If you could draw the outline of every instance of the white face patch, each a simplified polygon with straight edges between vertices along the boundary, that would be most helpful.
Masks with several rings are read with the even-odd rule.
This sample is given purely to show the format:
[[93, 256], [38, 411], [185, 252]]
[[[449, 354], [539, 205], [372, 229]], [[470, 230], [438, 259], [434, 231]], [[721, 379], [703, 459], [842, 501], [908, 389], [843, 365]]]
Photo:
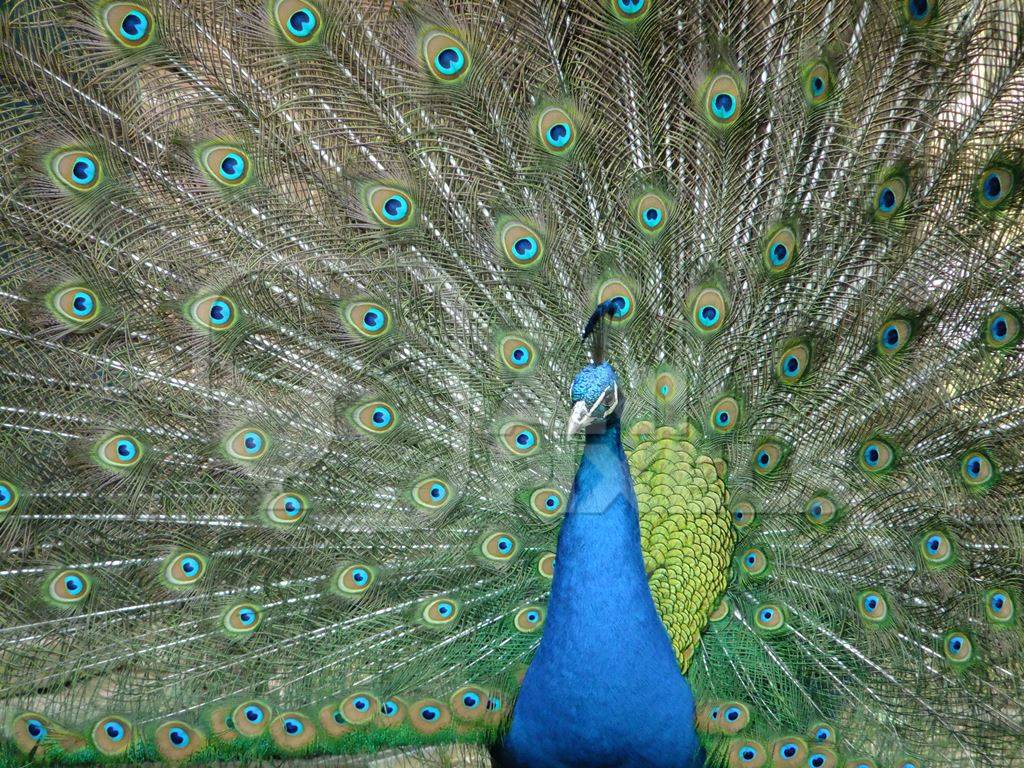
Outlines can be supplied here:
[[618, 405], [618, 385], [614, 383], [606, 388], [592, 406], [588, 406], [586, 402], [581, 400], [575, 402], [569, 418], [566, 435], [570, 437], [589, 426], [597, 420], [596, 412], [602, 405], [606, 406], [600, 419], [605, 419], [609, 414], [614, 412]]

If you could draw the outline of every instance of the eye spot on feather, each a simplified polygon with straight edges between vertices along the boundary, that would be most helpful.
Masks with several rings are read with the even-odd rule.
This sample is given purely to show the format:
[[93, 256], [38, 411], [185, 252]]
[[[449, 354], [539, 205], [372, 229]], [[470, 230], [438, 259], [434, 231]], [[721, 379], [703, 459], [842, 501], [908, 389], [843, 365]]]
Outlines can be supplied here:
[[529, 425], [518, 422], [511, 422], [504, 425], [500, 430], [501, 442], [508, 451], [517, 456], [524, 457], [534, 453], [540, 448], [540, 437], [536, 430]]
[[716, 332], [722, 328], [727, 318], [728, 308], [726, 298], [722, 291], [715, 288], [705, 288], [698, 293], [692, 304], [691, 320], [695, 328], [701, 333], [707, 334]]
[[565, 110], [557, 107], [550, 107], [541, 112], [537, 120], [537, 129], [542, 147], [551, 154], [561, 155], [570, 151], [576, 143], [576, 127], [574, 121]]
[[379, 722], [384, 727], [394, 727], [399, 725], [404, 721], [406, 714], [406, 706], [402, 701], [396, 698], [384, 700], [379, 709]]
[[250, 177], [251, 161], [248, 155], [240, 148], [227, 145], [216, 145], [201, 150], [199, 156], [201, 165], [206, 174], [215, 182], [226, 187], [238, 187], [244, 184]]
[[815, 743], [828, 745], [835, 743], [836, 739], [835, 731], [833, 727], [825, 723], [818, 723], [811, 726], [809, 733], [811, 738]]
[[226, 331], [234, 326], [238, 318], [238, 313], [234, 301], [228, 297], [217, 294], [212, 294], [193, 301], [186, 310], [186, 318], [199, 328], [214, 331]]
[[735, 427], [739, 420], [740, 410], [738, 401], [734, 398], [730, 396], [724, 396], [713, 407], [711, 413], [709, 422], [711, 427], [715, 432], [722, 433], [728, 433]]
[[614, 16], [623, 22], [632, 23], [638, 21], [648, 13], [652, 0], [611, 0], [611, 10]]
[[1007, 201], [1014, 190], [1016, 185], [1016, 175], [1012, 169], [1001, 167], [989, 167], [984, 170], [979, 177], [977, 184], [977, 200], [983, 208], [991, 210], [998, 209], [1003, 203]]
[[95, 458], [101, 465], [114, 470], [121, 470], [129, 468], [137, 464], [142, 458], [144, 452], [142, 446], [134, 437], [124, 434], [116, 434], [102, 440], [96, 447], [94, 451]]
[[520, 610], [516, 615], [514, 619], [514, 625], [517, 631], [524, 633], [532, 633], [540, 630], [543, 626], [546, 614], [544, 608], [537, 606], [530, 606]]
[[600, 304], [613, 299], [620, 299], [621, 301], [610, 316], [611, 322], [616, 323], [628, 321], [633, 317], [635, 310], [635, 297], [633, 291], [620, 279], [610, 279], [601, 284], [597, 292], [596, 303]]
[[837, 768], [838, 764], [838, 757], [833, 750], [826, 748], [816, 746], [809, 751], [807, 763], [808, 768]]
[[754, 740], [737, 738], [730, 742], [728, 753], [729, 768], [762, 768], [767, 760], [767, 753], [760, 743]]
[[812, 498], [805, 507], [805, 514], [807, 518], [812, 524], [819, 525], [827, 525], [834, 517], [836, 510], [835, 504], [827, 497], [818, 495]]
[[537, 571], [542, 578], [550, 580], [554, 576], [555, 554], [549, 552], [542, 555], [537, 562]]
[[231, 716], [234, 729], [243, 736], [250, 737], [258, 736], [265, 732], [271, 717], [271, 711], [268, 705], [259, 701], [247, 701], [236, 707]]
[[395, 187], [383, 185], [376, 185], [367, 189], [364, 194], [364, 203], [368, 211], [376, 221], [387, 228], [395, 229], [405, 227], [412, 222], [415, 205], [408, 193]]
[[912, 332], [912, 327], [909, 322], [901, 319], [893, 319], [882, 324], [877, 337], [877, 349], [882, 355], [890, 356], [894, 355], [904, 348], [911, 338]]
[[536, 360], [536, 353], [532, 344], [522, 337], [510, 335], [502, 339], [500, 345], [502, 362], [510, 370], [517, 373], [527, 372], [533, 368]]
[[391, 315], [382, 305], [368, 301], [359, 301], [351, 304], [343, 308], [342, 315], [349, 327], [359, 335], [368, 338], [378, 338], [387, 334], [391, 329]]
[[886, 599], [879, 591], [873, 590], [867, 590], [860, 592], [857, 597], [858, 610], [860, 614], [867, 622], [877, 624], [885, 621], [888, 615], [888, 608]]
[[748, 725], [750, 720], [750, 713], [748, 707], [740, 702], [724, 702], [717, 709], [717, 715], [715, 722], [719, 731], [730, 735], [736, 734]]
[[746, 574], [752, 576], [758, 576], [764, 573], [768, 566], [768, 561], [762, 550], [755, 548], [750, 548], [743, 553], [740, 559], [741, 570]]
[[316, 737], [316, 731], [312, 721], [303, 714], [298, 712], [287, 712], [279, 714], [270, 724], [269, 731], [272, 740], [279, 748], [287, 752], [297, 752], [305, 749], [312, 744]]
[[503, 562], [510, 561], [515, 555], [519, 549], [518, 541], [510, 534], [506, 532], [496, 532], [487, 536], [480, 545], [480, 553], [488, 560], [496, 562]]
[[269, 448], [269, 438], [261, 429], [254, 427], [244, 427], [231, 434], [224, 443], [225, 450], [230, 457], [245, 462], [250, 462], [259, 460], [266, 454]]
[[755, 626], [759, 629], [769, 632], [775, 632], [785, 628], [785, 616], [783, 610], [779, 606], [772, 604], [766, 604], [756, 609], [754, 617]]
[[424, 605], [421, 610], [421, 614], [424, 620], [429, 624], [435, 626], [440, 626], [451, 625], [458, 618], [460, 611], [459, 605], [456, 601], [446, 598], [440, 598], [429, 602]]
[[905, 18], [913, 28], [919, 28], [925, 26], [935, 18], [937, 8], [935, 0], [903, 0], [903, 12]]
[[535, 490], [530, 496], [530, 507], [533, 512], [544, 521], [548, 522], [559, 519], [564, 512], [564, 495], [557, 489], [546, 487]]
[[424, 35], [421, 47], [423, 57], [429, 71], [437, 80], [447, 83], [454, 83], [464, 78], [469, 72], [471, 63], [469, 54], [463, 43], [448, 33], [435, 30]]
[[395, 409], [390, 405], [382, 401], [373, 401], [357, 407], [352, 413], [354, 425], [371, 434], [383, 434], [393, 430], [397, 422], [397, 415]]
[[892, 174], [877, 185], [874, 196], [874, 213], [876, 218], [884, 221], [891, 219], [901, 211], [906, 200], [908, 189], [908, 184], [906, 178], [898, 174]]
[[296, 525], [302, 521], [308, 509], [308, 503], [303, 495], [292, 492], [284, 492], [274, 496], [266, 503], [264, 508], [267, 520], [273, 525], [288, 527]]
[[206, 559], [198, 553], [191, 551], [175, 555], [165, 561], [163, 572], [167, 585], [172, 588], [188, 588], [200, 580], [205, 574], [207, 566]]
[[230, 608], [223, 614], [221, 623], [223, 628], [231, 635], [245, 635], [253, 632], [261, 625], [263, 618], [263, 610], [259, 606], [249, 603], [241, 603]]
[[97, 722], [93, 728], [91, 734], [92, 743], [98, 751], [107, 756], [116, 756], [122, 754], [132, 745], [132, 728], [127, 721], [117, 717], [106, 717]]
[[377, 569], [365, 563], [353, 563], [342, 566], [336, 571], [333, 581], [335, 588], [341, 596], [352, 598], [358, 598], [368, 591], [375, 582], [378, 576]]
[[802, 738], [793, 736], [783, 738], [776, 741], [773, 748], [773, 768], [806, 768], [808, 757], [808, 747]]
[[947, 660], [957, 665], [969, 662], [973, 657], [974, 651], [970, 638], [962, 631], [955, 630], [946, 633], [943, 640], [943, 652]]
[[459, 689], [450, 698], [450, 706], [455, 716], [460, 720], [469, 721], [478, 720], [483, 717], [486, 711], [485, 706], [485, 695], [483, 691], [470, 685]]
[[4, 515], [12, 510], [16, 507], [20, 497], [19, 489], [11, 482], [4, 480], [0, 480], [0, 520], [2, 520]]
[[726, 73], [721, 73], [710, 78], [705, 88], [704, 102], [707, 116], [712, 125], [722, 128], [727, 128], [733, 126], [741, 116], [742, 96], [739, 84], [735, 77]]
[[651, 388], [657, 401], [664, 404], [674, 400], [678, 392], [678, 384], [675, 376], [668, 372], [662, 372], [657, 374], [651, 384]]
[[345, 722], [355, 725], [363, 725], [371, 722], [376, 715], [379, 706], [377, 698], [366, 692], [354, 692], [343, 700], [338, 709]]
[[542, 259], [544, 253], [543, 242], [540, 236], [535, 230], [519, 221], [509, 221], [499, 228], [499, 241], [502, 251], [513, 265], [517, 267], [533, 267]]
[[998, 624], [1009, 624], [1015, 620], [1015, 603], [1009, 592], [1003, 589], [994, 589], [986, 592], [984, 597], [986, 614], [989, 620]]
[[153, 17], [150, 11], [143, 6], [133, 3], [123, 3], [117, 2], [106, 6], [101, 14], [104, 26], [109, 35], [117, 42], [123, 46], [134, 49], [142, 48], [151, 41], [154, 27]]
[[102, 168], [99, 160], [95, 154], [83, 149], [68, 149], [54, 153], [49, 161], [49, 167], [54, 178], [66, 188], [75, 192], [86, 192], [95, 188], [100, 182], [102, 178]]
[[933, 531], [922, 536], [919, 545], [919, 550], [924, 559], [926, 565], [930, 567], [944, 567], [951, 562], [953, 554], [953, 547], [949, 538], [943, 532]]
[[772, 441], [765, 441], [756, 448], [753, 455], [753, 469], [756, 474], [762, 476], [770, 476], [780, 465], [784, 456], [784, 453], [781, 445]]
[[642, 232], [649, 235], [655, 235], [663, 229], [668, 219], [668, 203], [661, 195], [653, 192], [648, 192], [639, 197], [634, 204], [634, 217]]
[[279, 29], [287, 41], [296, 45], [305, 45], [315, 40], [319, 35], [322, 25], [320, 14], [316, 7], [310, 3], [303, 0], [276, 0], [273, 14]]
[[412, 499], [415, 504], [427, 510], [438, 510], [450, 502], [451, 492], [448, 482], [436, 477], [428, 477], [417, 482], [412, 491]]
[[96, 319], [100, 312], [101, 304], [95, 292], [84, 286], [69, 286], [52, 293], [49, 302], [49, 306], [59, 319], [73, 327], [82, 326]]
[[709, 615], [709, 620], [713, 622], [719, 622], [725, 620], [730, 614], [730, 607], [727, 599], [723, 597], [718, 604]]
[[823, 61], [819, 61], [806, 68], [804, 74], [804, 96], [807, 103], [812, 107], [820, 106], [830, 97], [832, 89], [832, 74], [828, 65]]
[[1004, 308], [993, 313], [986, 318], [984, 329], [984, 340], [989, 347], [995, 349], [1003, 349], [1015, 344], [1019, 340], [1021, 326], [1017, 314]]
[[895, 451], [888, 442], [880, 438], [873, 438], [863, 443], [858, 451], [857, 458], [858, 464], [863, 471], [871, 475], [881, 475], [891, 468], [894, 464], [896, 457]]
[[451, 713], [443, 703], [433, 699], [424, 699], [414, 703], [411, 708], [412, 714], [411, 723], [414, 729], [420, 733], [429, 735], [448, 727], [451, 723]]
[[975, 490], [985, 490], [992, 486], [996, 479], [996, 471], [993, 462], [984, 452], [974, 450], [964, 454], [960, 462], [960, 473], [963, 480], [968, 487]]
[[186, 723], [179, 721], [170, 721], [162, 724], [157, 728], [154, 734], [154, 742], [158, 751], [163, 758], [171, 762], [179, 762], [188, 759], [195, 754], [205, 748], [206, 741], [202, 733]]
[[742, 529], [750, 526], [756, 520], [756, 512], [754, 506], [749, 502], [741, 501], [734, 504], [731, 509], [731, 517], [733, 525]]
[[49, 596], [58, 603], [67, 605], [82, 602], [91, 592], [91, 583], [88, 577], [82, 572], [75, 569], [69, 569], [58, 572], [50, 578], [47, 589]]
[[792, 385], [798, 383], [804, 376], [808, 367], [810, 359], [810, 346], [804, 342], [797, 342], [789, 345], [785, 348], [779, 358], [776, 368], [776, 375], [780, 382], [786, 385]]
[[797, 256], [798, 248], [796, 235], [792, 227], [781, 225], [770, 231], [763, 252], [763, 259], [766, 267], [771, 274], [776, 275], [782, 274], [790, 268]]

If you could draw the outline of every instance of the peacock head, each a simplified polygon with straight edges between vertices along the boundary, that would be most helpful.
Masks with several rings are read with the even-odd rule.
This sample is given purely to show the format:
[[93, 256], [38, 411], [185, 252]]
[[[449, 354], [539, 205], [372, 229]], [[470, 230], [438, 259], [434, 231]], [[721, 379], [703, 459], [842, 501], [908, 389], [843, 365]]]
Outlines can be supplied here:
[[622, 403], [618, 385], [618, 378], [611, 366], [606, 362], [589, 364], [576, 375], [571, 388], [571, 396], [574, 403], [569, 419], [567, 433], [570, 437], [582, 430], [593, 431], [602, 431], [610, 420], [618, 416]]

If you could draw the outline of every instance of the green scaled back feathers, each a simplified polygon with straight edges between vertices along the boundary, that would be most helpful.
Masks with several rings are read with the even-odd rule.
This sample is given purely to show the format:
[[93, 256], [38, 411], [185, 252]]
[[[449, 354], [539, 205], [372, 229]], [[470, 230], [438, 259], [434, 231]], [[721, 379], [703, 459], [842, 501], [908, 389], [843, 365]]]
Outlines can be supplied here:
[[570, 2], [115, 2], [24, 0], [0, 8], [0, 411], [0, 764], [242, 760], [410, 750], [443, 764], [454, 741], [484, 743], [499, 735], [543, 626], [556, 539], [580, 449], [564, 438], [569, 383], [584, 359], [577, 332], [597, 302], [623, 297], [607, 343], [622, 384], [650, 587], [698, 701], [697, 719], [712, 766], [1014, 766], [1024, 753], [1024, 585], [1022, 267], [1024, 7], [995, 0], [890, 0], [694, 3], [683, 0], [574, 0]]

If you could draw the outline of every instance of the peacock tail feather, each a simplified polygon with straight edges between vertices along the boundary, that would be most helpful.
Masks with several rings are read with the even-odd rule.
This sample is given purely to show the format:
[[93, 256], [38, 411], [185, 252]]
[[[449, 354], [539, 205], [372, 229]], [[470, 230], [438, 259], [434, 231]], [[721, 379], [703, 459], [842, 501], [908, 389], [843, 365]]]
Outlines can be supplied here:
[[581, 450], [565, 436], [568, 385], [585, 357], [578, 331], [597, 303], [621, 297], [606, 342], [625, 394], [628, 447], [651, 591], [697, 699], [697, 724], [712, 767], [1024, 766], [1024, 508], [1022, 504], [1024, 248], [1024, 7], [1016, 0], [405, 0], [141, 0], [13, 0], [0, 7], [0, 413], [0, 764], [195, 761], [411, 751], [498, 738], [543, 629], [558, 529]]

